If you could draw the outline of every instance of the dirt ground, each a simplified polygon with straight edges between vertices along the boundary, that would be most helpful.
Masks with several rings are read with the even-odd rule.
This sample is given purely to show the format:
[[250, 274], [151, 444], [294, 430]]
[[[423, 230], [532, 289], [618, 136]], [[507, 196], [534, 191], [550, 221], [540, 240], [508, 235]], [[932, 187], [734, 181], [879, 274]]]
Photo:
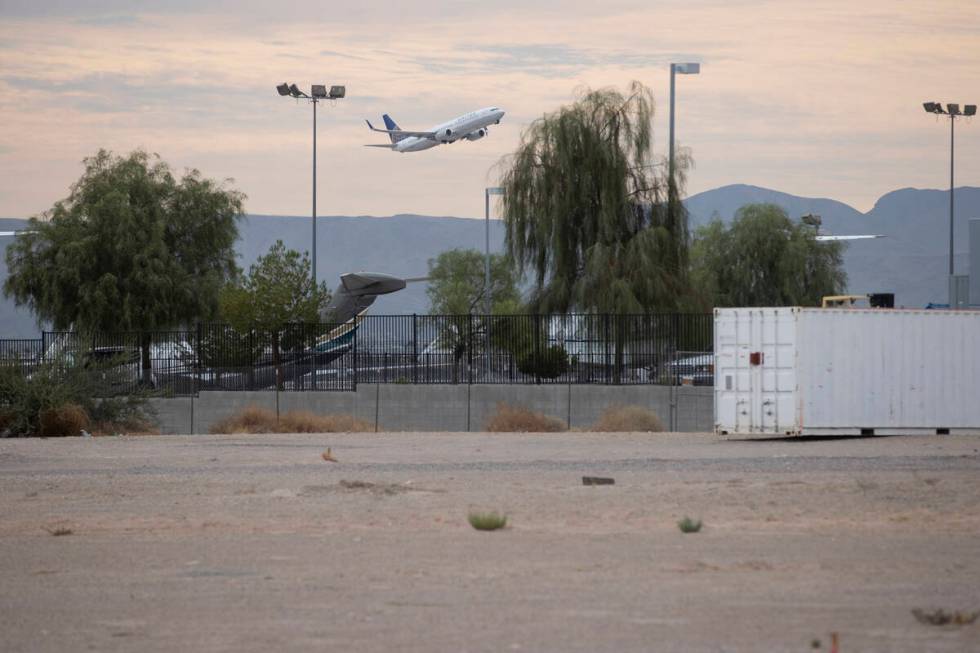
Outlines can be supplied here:
[[[901, 437], [807, 441], [727, 442], [705, 435], [565, 434], [396, 434], [124, 437], [0, 441], [0, 651], [134, 650], [143, 651], [831, 651], [831, 632], [839, 633], [839, 651], [980, 651], [980, 625], [934, 626], [917, 622], [911, 610], [980, 611], [980, 438], [964, 436]], [[480, 533], [466, 523], [469, 511], [506, 512], [508, 527]], [[676, 525], [684, 515], [703, 520], [701, 533], [683, 534]], [[614, 477], [615, 485], [583, 486], [585, 475]], [[339, 462], [322, 460], [328, 446]]]

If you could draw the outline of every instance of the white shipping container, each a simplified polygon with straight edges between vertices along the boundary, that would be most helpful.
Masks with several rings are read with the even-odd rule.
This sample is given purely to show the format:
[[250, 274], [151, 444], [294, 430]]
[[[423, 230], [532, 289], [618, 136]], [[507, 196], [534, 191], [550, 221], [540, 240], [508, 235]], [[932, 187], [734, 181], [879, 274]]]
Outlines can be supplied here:
[[834, 309], [790, 307], [716, 309], [714, 323], [715, 371], [715, 432], [720, 434], [769, 437], [777, 435], [839, 435], [980, 432], [980, 311], [893, 310], [889, 309]]

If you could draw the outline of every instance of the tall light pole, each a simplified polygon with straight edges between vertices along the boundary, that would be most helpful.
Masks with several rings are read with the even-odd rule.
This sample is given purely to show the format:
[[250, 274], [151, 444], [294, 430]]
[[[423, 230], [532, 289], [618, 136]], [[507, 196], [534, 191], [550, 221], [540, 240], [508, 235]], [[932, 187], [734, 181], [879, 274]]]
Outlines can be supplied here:
[[949, 213], [949, 301], [950, 308], [954, 308], [954, 291], [953, 287], [954, 267], [954, 172], [955, 120], [957, 116], [963, 116], [970, 117], [976, 114], [977, 105], [965, 105], [961, 114], [959, 104], [948, 103], [945, 110], [941, 104], [936, 102], [924, 102], [923, 106], [926, 112], [938, 115], [947, 115], [950, 120], [950, 180]]
[[673, 185], [674, 179], [674, 161], [675, 101], [675, 74], [700, 74], [700, 63], [670, 63], [669, 129], [668, 185]]
[[490, 211], [490, 195], [503, 195], [505, 190], [501, 187], [489, 187], [485, 189], [485, 284], [484, 289], [485, 313], [488, 317], [491, 313], [490, 280], [490, 262], [489, 239], [490, 229], [489, 225]]
[[284, 82], [276, 87], [280, 96], [286, 96], [298, 99], [303, 98], [309, 100], [313, 106], [313, 156], [312, 179], [312, 278], [315, 289], [317, 281], [317, 242], [316, 219], [317, 215], [316, 202], [317, 179], [316, 166], [317, 151], [316, 142], [317, 131], [316, 126], [316, 110], [319, 100], [333, 100], [345, 97], [345, 86], [330, 86], [329, 91], [325, 85], [312, 85], [310, 94], [307, 94], [299, 89], [296, 84], [288, 84]]

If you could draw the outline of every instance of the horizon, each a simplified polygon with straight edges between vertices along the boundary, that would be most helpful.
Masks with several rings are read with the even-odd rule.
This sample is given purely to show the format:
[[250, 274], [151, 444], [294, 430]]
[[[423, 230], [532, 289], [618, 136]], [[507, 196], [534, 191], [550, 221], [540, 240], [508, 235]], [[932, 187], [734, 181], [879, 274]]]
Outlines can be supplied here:
[[[887, 191], [878, 197], [869, 209], [864, 211], [846, 202], [832, 197], [808, 196], [795, 195], [781, 190], [752, 184], [735, 183], [708, 189], [686, 196], [683, 201], [685, 202], [696, 197], [729, 188], [740, 187], [751, 188], [784, 195], [800, 200], [813, 201], [827, 201], [836, 202], [847, 206], [864, 215], [870, 214], [881, 199], [895, 193], [904, 191], [948, 193], [950, 189], [934, 188], [903, 187]], [[400, 217], [410, 217], [446, 219], [485, 220], [485, 216], [468, 215], [443, 215], [416, 213], [398, 212], [385, 215], [371, 214], [318, 214], [316, 219], [346, 218], [386, 219]], [[259, 213], [245, 211], [244, 217], [292, 218], [307, 219], [311, 218], [311, 214]], [[969, 190], [980, 190], [980, 186], [964, 185], [955, 187], [954, 191]], [[0, 216], [0, 220], [18, 220], [25, 221], [35, 216], [18, 217], [8, 216]], [[491, 213], [490, 221], [499, 220], [501, 216]]]
[[[656, 103], [654, 156], [666, 155], [669, 62], [701, 62], [701, 74], [677, 77], [677, 145], [691, 148], [696, 165], [690, 174], [689, 195], [733, 184], [756, 185], [801, 197], [834, 198], [866, 213], [889, 188], [941, 188], [949, 180], [949, 126], [922, 110], [923, 101], [980, 103], [980, 72], [972, 58], [980, 48], [980, 13], [962, 0], [814, 4], [796, 0], [776, 4], [672, 0], [653, 7], [633, 0], [612, 0], [599, 6], [580, 0], [549, 0], [533, 5], [507, 0], [488, 7], [428, 0], [407, 6], [352, 6], [303, 0], [270, 6], [257, 0], [177, 0], [162, 8], [144, 0], [95, 0], [86, 4], [8, 0], [0, 10], [0, 91], [0, 215], [37, 215], [64, 197], [82, 171], [81, 160], [103, 147], [121, 155], [138, 148], [157, 153], [177, 171], [195, 167], [210, 179], [235, 178], [250, 214], [308, 214], [310, 195], [311, 116], [308, 104], [280, 98], [274, 88], [280, 82], [346, 84], [347, 98], [322, 105], [318, 116], [319, 215], [480, 215], [484, 187], [495, 184], [499, 160], [516, 148], [522, 130], [534, 119], [574, 100], [578, 88], [612, 86], [622, 90], [634, 78], [652, 89]], [[487, 138], [404, 155], [362, 146], [382, 141], [362, 122], [388, 112], [404, 129], [419, 129], [490, 104], [508, 112]], [[980, 133], [970, 120], [959, 120], [956, 176], [962, 186], [980, 186]]]

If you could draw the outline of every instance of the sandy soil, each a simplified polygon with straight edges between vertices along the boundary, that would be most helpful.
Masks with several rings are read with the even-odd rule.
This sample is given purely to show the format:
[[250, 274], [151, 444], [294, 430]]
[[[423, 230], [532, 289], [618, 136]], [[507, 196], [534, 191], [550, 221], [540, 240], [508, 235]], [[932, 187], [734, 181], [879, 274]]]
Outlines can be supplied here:
[[[947, 436], [810, 441], [724, 442], [706, 435], [571, 435], [403, 434], [358, 435], [187, 436], [0, 441], [0, 651], [129, 650], [572, 651], [830, 651], [832, 631], [839, 633], [841, 651], [979, 651], [980, 625], [936, 627], [917, 622], [912, 608], [980, 611], [980, 438]], [[502, 510], [510, 519], [502, 532], [476, 532], [465, 519], [472, 510]], [[686, 514], [705, 521], [701, 533], [682, 534], [675, 523]], [[614, 476], [613, 486], [583, 487], [584, 475]], [[339, 463], [320, 458], [329, 446]]]

